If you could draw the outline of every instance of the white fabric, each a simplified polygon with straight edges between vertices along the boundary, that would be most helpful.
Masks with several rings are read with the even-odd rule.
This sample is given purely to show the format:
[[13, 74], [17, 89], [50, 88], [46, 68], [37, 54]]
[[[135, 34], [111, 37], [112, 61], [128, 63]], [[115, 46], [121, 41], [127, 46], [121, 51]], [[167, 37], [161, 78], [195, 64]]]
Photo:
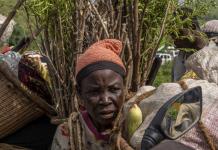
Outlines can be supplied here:
[[187, 69], [190, 69], [194, 71], [197, 75], [199, 77], [202, 79], [207, 80], [210, 82], [214, 82], [214, 83], [218, 84], [218, 46], [212, 41], [211, 41], [208, 46], [207, 46], [190, 56], [186, 61], [186, 65]]

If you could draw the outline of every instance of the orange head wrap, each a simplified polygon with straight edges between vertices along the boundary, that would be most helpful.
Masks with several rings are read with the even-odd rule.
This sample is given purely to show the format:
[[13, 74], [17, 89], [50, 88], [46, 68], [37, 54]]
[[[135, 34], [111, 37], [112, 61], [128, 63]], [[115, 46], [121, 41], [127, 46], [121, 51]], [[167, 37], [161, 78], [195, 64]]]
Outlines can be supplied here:
[[122, 42], [118, 40], [114, 39], [106, 39], [97, 42], [90, 46], [78, 59], [76, 66], [76, 76], [77, 82], [80, 82], [83, 78], [87, 76], [92, 72], [98, 70], [106, 69], [110, 69], [121, 75], [123, 77], [125, 76], [126, 70], [124, 65], [120, 57], [119, 56], [121, 52], [122, 48]]

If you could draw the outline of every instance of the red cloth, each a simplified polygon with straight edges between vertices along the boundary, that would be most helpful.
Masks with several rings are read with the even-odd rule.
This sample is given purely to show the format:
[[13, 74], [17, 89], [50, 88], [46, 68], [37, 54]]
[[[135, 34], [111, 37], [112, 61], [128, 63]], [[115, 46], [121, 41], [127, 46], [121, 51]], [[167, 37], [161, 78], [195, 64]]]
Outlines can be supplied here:
[[5, 46], [3, 46], [1, 52], [3, 54], [4, 54], [11, 50], [11, 48], [7, 45]]

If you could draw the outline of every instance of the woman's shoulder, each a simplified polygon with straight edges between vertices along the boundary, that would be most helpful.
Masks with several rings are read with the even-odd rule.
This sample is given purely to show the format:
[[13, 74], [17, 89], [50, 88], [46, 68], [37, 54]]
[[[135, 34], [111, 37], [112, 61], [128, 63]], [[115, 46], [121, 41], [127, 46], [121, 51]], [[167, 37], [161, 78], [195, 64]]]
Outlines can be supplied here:
[[56, 131], [55, 135], [53, 139], [52, 148], [50, 149], [55, 150], [60, 150], [69, 149], [70, 145], [69, 141], [70, 137], [68, 124], [67, 123], [63, 123], [59, 125]]

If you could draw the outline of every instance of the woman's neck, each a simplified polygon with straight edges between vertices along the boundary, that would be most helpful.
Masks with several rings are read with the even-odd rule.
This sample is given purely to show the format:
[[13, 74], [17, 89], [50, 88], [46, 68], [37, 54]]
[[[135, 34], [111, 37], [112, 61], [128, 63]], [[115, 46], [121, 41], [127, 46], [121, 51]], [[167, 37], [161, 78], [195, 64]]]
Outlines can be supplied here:
[[99, 124], [99, 123], [94, 121], [94, 119], [92, 119], [92, 117], [88, 114], [90, 119], [92, 122], [97, 131], [101, 133], [103, 132], [107, 132], [111, 130], [113, 127], [113, 125], [111, 124], [105, 125], [103, 126]]

